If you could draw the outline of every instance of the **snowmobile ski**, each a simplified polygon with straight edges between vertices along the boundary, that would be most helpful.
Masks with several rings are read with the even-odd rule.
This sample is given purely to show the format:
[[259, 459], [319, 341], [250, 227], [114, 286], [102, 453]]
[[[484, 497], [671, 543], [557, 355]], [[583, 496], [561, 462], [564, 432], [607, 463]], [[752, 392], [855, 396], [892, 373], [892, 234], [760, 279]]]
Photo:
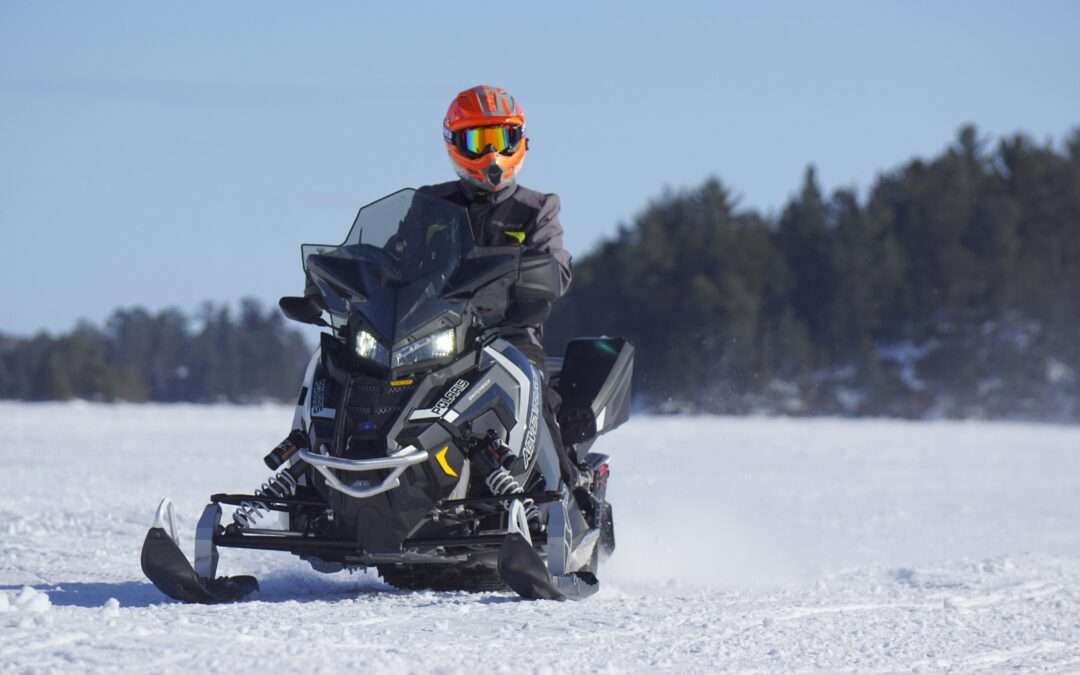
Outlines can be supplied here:
[[593, 595], [599, 588], [599, 583], [595, 576], [586, 572], [581, 572], [553, 577], [544, 561], [529, 541], [519, 533], [512, 533], [507, 535], [500, 549], [498, 559], [498, 571], [505, 584], [525, 599], [572, 600], [579, 600]]
[[175, 526], [172, 505], [168, 499], [164, 499], [159, 506], [154, 524], [148, 531], [141, 551], [141, 566], [144, 573], [161, 592], [174, 599], [187, 603], [210, 604], [233, 602], [241, 599], [259, 589], [257, 580], [251, 576], [222, 577], [211, 579], [199, 576], [179, 547], [175, 537]]

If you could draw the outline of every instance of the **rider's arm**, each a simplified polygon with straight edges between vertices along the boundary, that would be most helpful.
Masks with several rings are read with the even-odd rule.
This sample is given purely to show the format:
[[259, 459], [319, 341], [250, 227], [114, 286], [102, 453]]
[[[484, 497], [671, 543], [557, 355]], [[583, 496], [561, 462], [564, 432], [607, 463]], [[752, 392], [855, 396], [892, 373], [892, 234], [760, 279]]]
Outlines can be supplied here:
[[561, 286], [559, 296], [563, 295], [570, 287], [572, 276], [572, 257], [564, 247], [563, 238], [563, 228], [559, 220], [560, 202], [558, 195], [554, 194], [546, 194], [536, 219], [534, 229], [526, 239], [525, 244], [526, 250], [552, 254], [558, 260], [561, 271]]

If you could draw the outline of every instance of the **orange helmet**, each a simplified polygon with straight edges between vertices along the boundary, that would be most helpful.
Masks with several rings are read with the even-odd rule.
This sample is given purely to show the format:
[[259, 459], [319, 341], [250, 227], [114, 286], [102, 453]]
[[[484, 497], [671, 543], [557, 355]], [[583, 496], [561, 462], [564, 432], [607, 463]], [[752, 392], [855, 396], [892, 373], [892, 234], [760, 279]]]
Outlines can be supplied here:
[[448, 153], [458, 175], [464, 180], [482, 189], [494, 191], [512, 183], [524, 159], [527, 149], [527, 140], [524, 134], [525, 117], [516, 100], [501, 88], [479, 85], [459, 93], [451, 103], [443, 121], [443, 131]]

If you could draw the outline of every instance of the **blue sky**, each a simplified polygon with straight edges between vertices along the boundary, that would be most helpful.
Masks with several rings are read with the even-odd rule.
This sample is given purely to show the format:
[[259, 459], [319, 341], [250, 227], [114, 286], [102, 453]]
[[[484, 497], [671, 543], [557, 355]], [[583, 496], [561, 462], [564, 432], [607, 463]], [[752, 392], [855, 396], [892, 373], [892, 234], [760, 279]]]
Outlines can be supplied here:
[[1080, 122], [1080, 2], [580, 3], [354, 3], [53, 3], [0, 0], [0, 232], [4, 238], [0, 333], [28, 334], [39, 329], [66, 330], [81, 316], [99, 322], [118, 306], [195, 308], [201, 301], [255, 296], [269, 302], [302, 289], [298, 244], [340, 240], [358, 206], [394, 189], [452, 178], [439, 133], [442, 114], [456, 91], [481, 82], [504, 86], [523, 104], [533, 144], [520, 181], [533, 188], [561, 193], [568, 246], [580, 256], [667, 187], [689, 187], [714, 174], [735, 190], [745, 206], [775, 212], [797, 188], [806, 164], [813, 162], [825, 187], [867, 187], [877, 174], [910, 157], [938, 152], [970, 120], [989, 138], [1022, 130], [1040, 141], [1057, 140]]

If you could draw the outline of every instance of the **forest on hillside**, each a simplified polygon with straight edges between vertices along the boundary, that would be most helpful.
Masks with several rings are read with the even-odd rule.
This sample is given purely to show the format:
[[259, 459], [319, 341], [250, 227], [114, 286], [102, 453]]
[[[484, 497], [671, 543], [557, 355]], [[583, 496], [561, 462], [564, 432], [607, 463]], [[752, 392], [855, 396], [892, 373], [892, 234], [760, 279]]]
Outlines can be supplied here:
[[695, 189], [665, 193], [611, 239], [576, 264], [574, 288], [550, 321], [549, 344], [561, 343], [572, 335], [602, 333], [630, 336], [638, 347], [637, 389], [650, 406], [718, 412], [773, 412], [872, 415], [1078, 419], [1080, 392], [1080, 128], [1059, 149], [1016, 134], [990, 145], [969, 125], [935, 158], [913, 160], [878, 177], [863, 200], [846, 188], [824, 195], [810, 167], [797, 193], [775, 219], [738, 207], [728, 186], [713, 178]]
[[[863, 198], [849, 188], [823, 193], [812, 166], [781, 212], [771, 216], [738, 204], [735, 189], [715, 177], [692, 189], [664, 192], [611, 238], [575, 260], [575, 282], [547, 324], [548, 353], [556, 353], [574, 335], [623, 335], [637, 344], [636, 396], [640, 406], [656, 411], [1080, 419], [1080, 128], [1059, 145], [1038, 143], [1021, 134], [990, 142], [969, 125], [936, 157], [912, 160], [877, 177]], [[292, 399], [310, 348], [277, 312], [248, 299], [236, 310], [210, 303], [193, 317], [174, 309], [153, 313], [137, 308], [118, 310], [101, 328], [84, 322], [67, 335], [0, 336], [0, 398], [248, 402]]]

